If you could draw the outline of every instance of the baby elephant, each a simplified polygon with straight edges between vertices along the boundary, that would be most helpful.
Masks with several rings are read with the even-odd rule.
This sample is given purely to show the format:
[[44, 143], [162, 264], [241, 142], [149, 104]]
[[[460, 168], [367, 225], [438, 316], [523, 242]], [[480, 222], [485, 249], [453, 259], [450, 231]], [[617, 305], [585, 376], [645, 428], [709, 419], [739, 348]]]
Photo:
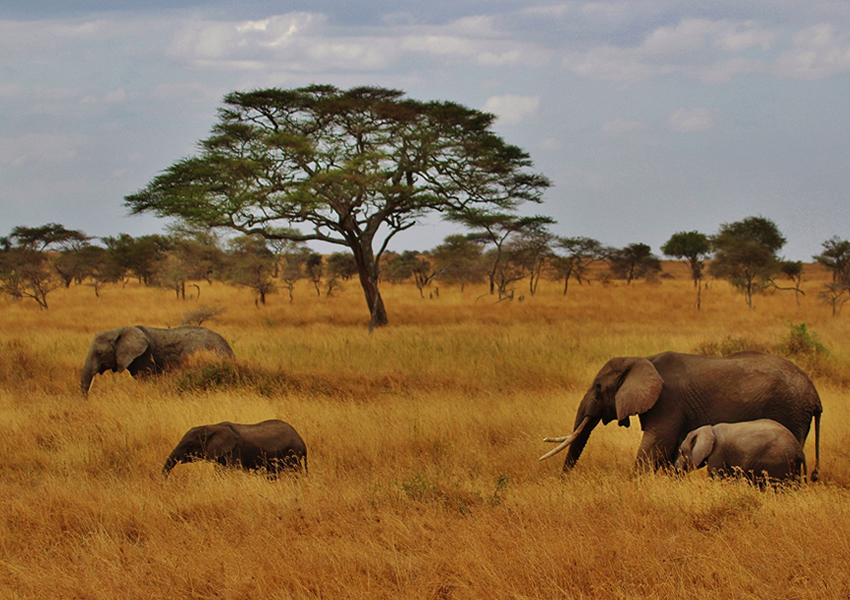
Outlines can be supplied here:
[[756, 483], [771, 481], [799, 480], [801, 473], [805, 477], [806, 469], [805, 458], [801, 444], [786, 427], [770, 419], [762, 419], [753, 421], [707, 425], [691, 431], [680, 446], [678, 459], [675, 464], [677, 470], [686, 471], [707, 466], [710, 475], [715, 476], [733, 475], [740, 470], [744, 477]]
[[213, 461], [225, 466], [230, 466], [251, 470], [264, 468], [270, 476], [275, 476], [281, 471], [307, 472], [307, 453], [304, 441], [292, 426], [280, 420], [268, 420], [255, 424], [241, 424], [226, 422], [194, 427], [187, 432], [168, 457], [161, 471], [166, 478], [176, 464], [202, 460]]

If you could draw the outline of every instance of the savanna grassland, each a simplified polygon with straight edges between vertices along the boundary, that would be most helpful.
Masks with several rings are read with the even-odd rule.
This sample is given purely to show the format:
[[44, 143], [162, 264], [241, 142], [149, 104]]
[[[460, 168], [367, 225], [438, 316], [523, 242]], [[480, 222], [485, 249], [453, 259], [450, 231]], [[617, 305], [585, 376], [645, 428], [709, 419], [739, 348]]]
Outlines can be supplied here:
[[[33, 302], [0, 301], [0, 598], [220, 598], [224, 599], [345, 598], [736, 598], [850, 598], [850, 315], [834, 316], [816, 297], [828, 275], [809, 267], [799, 308], [791, 291], [757, 296], [755, 311], [725, 283], [711, 281], [697, 313], [694, 288], [679, 265], [666, 264], [675, 280], [571, 286], [566, 297], [557, 283], [543, 282], [537, 296], [496, 303], [481, 288], [440, 287], [438, 297], [422, 299], [413, 284], [383, 287], [391, 325], [369, 335], [363, 294], [354, 282], [333, 298], [318, 297], [306, 286], [296, 288], [293, 304], [281, 293], [258, 309], [248, 291], [203, 282], [200, 298], [178, 300], [172, 291], [129, 284], [106, 287], [97, 298], [87, 285], [53, 291], [48, 311]], [[718, 353], [745, 348], [767, 349], [787, 355], [811, 374], [824, 402], [820, 483], [762, 492], [739, 482], [716, 482], [697, 471], [685, 478], [631, 472], [640, 428], [597, 427], [574, 472], [561, 478], [561, 457], [539, 463], [544, 436], [569, 434], [578, 402], [597, 371], [613, 355], [649, 355], [665, 350]], [[227, 309], [207, 325], [223, 334], [238, 355], [235, 365], [201, 356], [181, 371], [148, 381], [133, 380], [127, 373], [97, 375], [88, 399], [79, 396], [79, 371], [94, 333], [121, 325], [175, 326], [200, 305]], [[189, 426], [220, 421], [254, 422], [277, 417], [293, 424], [309, 446], [309, 476], [270, 481], [260, 475], [219, 469], [208, 463], [179, 465], [166, 481], [159, 472], [167, 455]], [[813, 434], [806, 453], [813, 463]]]

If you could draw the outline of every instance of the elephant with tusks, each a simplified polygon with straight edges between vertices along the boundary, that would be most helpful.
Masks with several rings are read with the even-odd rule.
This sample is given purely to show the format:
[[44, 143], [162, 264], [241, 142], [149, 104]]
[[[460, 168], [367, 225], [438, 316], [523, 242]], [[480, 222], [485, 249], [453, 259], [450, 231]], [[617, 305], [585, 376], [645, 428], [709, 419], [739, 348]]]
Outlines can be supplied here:
[[575, 466], [595, 426], [616, 421], [620, 426], [628, 427], [632, 416], [637, 416], [643, 433], [635, 464], [637, 470], [672, 468], [681, 442], [689, 432], [700, 427], [719, 423], [771, 419], [788, 429], [802, 447], [805, 443], [813, 418], [815, 426], [815, 461], [810, 474], [813, 482], [818, 476], [821, 406], [819, 395], [807, 374], [791, 362], [776, 355], [748, 351], [721, 357], [666, 352], [646, 357], [614, 357], [600, 369], [578, 407], [572, 434], [547, 438], [543, 441], [559, 444], [553, 450], [541, 456], [541, 461], [568, 449], [562, 471], [566, 474]]

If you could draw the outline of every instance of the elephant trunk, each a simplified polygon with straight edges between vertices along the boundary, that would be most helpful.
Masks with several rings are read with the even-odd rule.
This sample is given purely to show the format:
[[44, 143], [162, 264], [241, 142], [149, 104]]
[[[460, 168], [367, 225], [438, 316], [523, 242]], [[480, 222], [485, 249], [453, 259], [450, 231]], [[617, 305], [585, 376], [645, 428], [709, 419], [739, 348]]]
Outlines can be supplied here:
[[563, 468], [563, 473], [565, 474], [572, 470], [582, 453], [592, 431], [600, 421], [600, 417], [586, 416], [577, 416], [577, 423], [581, 418], [583, 426], [579, 427], [575, 433], [566, 456]]
[[179, 447], [174, 449], [165, 462], [162, 471], [162, 475], [167, 478], [171, 471], [177, 464], [181, 462], [185, 455], [182, 448]]
[[80, 386], [81, 393], [83, 397], [86, 397], [91, 387], [94, 375], [98, 371], [93, 357], [89, 356], [84, 364], [81, 375]]
[[173, 456], [169, 456], [164, 465], [162, 469], [162, 475], [167, 478], [171, 471], [178, 462]]

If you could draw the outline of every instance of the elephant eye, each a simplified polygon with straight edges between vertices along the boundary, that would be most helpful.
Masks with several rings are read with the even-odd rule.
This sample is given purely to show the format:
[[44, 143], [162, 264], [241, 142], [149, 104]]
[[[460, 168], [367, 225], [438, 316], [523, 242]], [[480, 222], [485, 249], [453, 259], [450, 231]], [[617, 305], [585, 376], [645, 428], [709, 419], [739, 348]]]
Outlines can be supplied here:
[[601, 392], [602, 391], [602, 387], [601, 382], [598, 382], [598, 380], [595, 384], [595, 388], [597, 392]]

